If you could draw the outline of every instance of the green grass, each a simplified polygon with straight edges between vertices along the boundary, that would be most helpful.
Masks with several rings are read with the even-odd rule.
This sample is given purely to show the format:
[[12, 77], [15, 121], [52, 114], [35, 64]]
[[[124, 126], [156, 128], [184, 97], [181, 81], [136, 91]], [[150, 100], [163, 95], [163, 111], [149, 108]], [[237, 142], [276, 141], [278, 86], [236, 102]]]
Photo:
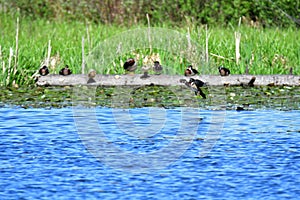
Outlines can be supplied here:
[[[85, 40], [85, 57], [87, 61], [87, 69], [95, 67], [98, 73], [109, 74], [119, 74], [124, 73], [122, 66], [123, 62], [129, 57], [139, 57], [139, 66], [151, 63], [154, 58], [154, 53], [159, 55], [159, 59], [165, 68], [165, 73], [174, 74], [182, 74], [185, 67], [189, 64], [193, 64], [202, 74], [217, 74], [217, 66], [223, 65], [231, 69], [232, 74], [240, 74], [244, 73], [246, 65], [249, 65], [251, 74], [288, 74], [289, 68], [293, 67], [294, 74], [300, 75], [300, 37], [299, 30], [290, 28], [286, 29], [273, 28], [266, 29], [243, 26], [236, 28], [230, 27], [226, 28], [208, 27], [209, 41], [209, 53], [221, 56], [218, 57], [210, 55], [210, 62], [206, 63], [203, 57], [205, 46], [205, 28], [188, 24], [184, 27], [168, 28], [151, 28], [151, 44], [154, 48], [150, 49], [147, 33], [147, 27], [142, 26], [128, 27], [123, 26], [86, 24], [81, 22], [60, 21], [54, 22], [38, 19], [33, 21], [26, 18], [20, 18], [18, 44], [18, 54], [16, 68], [14, 72], [16, 37], [16, 17], [0, 14], [0, 44], [1, 48], [0, 55], [0, 86], [9, 86], [14, 83], [20, 85], [29, 85], [34, 83], [32, 76], [39, 68], [42, 61], [46, 59], [49, 39], [51, 42], [51, 56], [59, 55], [60, 62], [50, 71], [57, 74], [64, 65], [68, 64], [74, 73], [81, 73], [82, 53], [82, 36]], [[240, 52], [241, 56], [239, 65], [235, 64], [235, 41], [234, 34], [238, 30], [241, 34]], [[188, 30], [189, 26], [191, 38], [192, 49], [188, 49], [186, 37]], [[143, 59], [149, 55], [150, 63], [143, 63]], [[10, 47], [13, 51], [13, 55], [10, 59]]]

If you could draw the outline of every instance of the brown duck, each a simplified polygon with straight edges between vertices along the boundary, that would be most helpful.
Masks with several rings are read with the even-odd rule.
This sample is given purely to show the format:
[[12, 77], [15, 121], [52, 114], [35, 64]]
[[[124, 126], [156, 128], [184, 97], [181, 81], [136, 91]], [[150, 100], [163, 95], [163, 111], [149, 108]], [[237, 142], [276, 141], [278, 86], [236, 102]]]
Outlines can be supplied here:
[[59, 73], [61, 75], [66, 76], [72, 74], [72, 71], [70, 70], [68, 65], [64, 65], [66, 66], [60, 70]]
[[222, 66], [221, 66], [219, 67], [218, 68], [219, 72], [221, 76], [228, 76], [230, 74], [230, 70], [229, 69]]
[[187, 76], [192, 76], [200, 73], [195, 69], [194, 69], [192, 65], [189, 65], [185, 71], [184, 75]]
[[137, 64], [135, 60], [132, 58], [130, 58], [126, 60], [123, 66], [123, 67], [127, 73], [128, 72], [134, 73], [134, 72], [137, 68]]
[[44, 66], [39, 69], [39, 73], [41, 76], [45, 76], [49, 74], [49, 70], [47, 66], [44, 65]]

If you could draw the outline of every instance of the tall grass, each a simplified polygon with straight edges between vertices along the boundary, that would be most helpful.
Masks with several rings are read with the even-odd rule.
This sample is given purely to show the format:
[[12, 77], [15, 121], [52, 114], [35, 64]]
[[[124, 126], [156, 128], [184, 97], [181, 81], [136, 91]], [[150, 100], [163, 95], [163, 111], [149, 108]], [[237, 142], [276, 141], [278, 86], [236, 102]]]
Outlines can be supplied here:
[[[50, 22], [46, 20], [39, 19], [33, 20], [27, 18], [19, 17], [18, 54], [16, 51], [16, 36], [17, 18], [12, 16], [1, 14], [0, 17], [0, 48], [0, 84], [1, 86], [33, 84], [34, 80], [33, 76], [37, 71], [47, 57], [49, 39], [51, 42], [51, 57], [56, 58], [57, 62], [53, 68], [51, 68], [51, 73], [57, 74], [61, 67], [68, 64], [74, 73], [81, 73], [82, 59], [82, 38], [84, 38], [84, 47], [85, 57], [98, 48], [100, 43], [104, 41], [114, 41], [110, 38], [121, 38], [129, 30], [133, 30], [136, 28], [147, 28], [147, 26], [134, 26], [129, 28], [110, 25], [92, 24], [75, 21], [66, 21]], [[229, 27], [225, 28], [213, 27], [208, 26], [208, 41], [209, 63], [206, 63], [204, 59], [199, 58], [200, 62], [196, 62], [198, 68], [202, 73], [213, 74], [217, 74], [217, 65], [223, 65], [230, 68], [233, 74], [243, 74], [247, 65], [251, 74], [287, 74], [292, 66], [294, 74], [300, 74], [300, 39], [299, 30], [291, 28], [286, 29], [272, 28], [267, 29], [250, 27], [242, 24], [241, 27]], [[176, 48], [180, 45], [178, 41], [165, 41], [170, 47], [166, 49], [154, 48], [150, 51], [149, 46], [142, 49], [134, 49], [130, 51], [122, 51], [118, 53], [116, 49], [105, 69], [102, 73], [109, 74], [119, 74], [124, 72], [122, 66], [123, 62], [129, 57], [140, 57], [139, 61], [139, 65], [143, 65], [147, 56], [153, 57], [158, 54], [162, 65], [167, 66], [172, 69], [173, 74], [183, 74], [183, 71], [187, 64], [194, 64], [195, 62], [189, 60], [187, 55], [180, 52], [169, 51], [172, 47]], [[172, 29], [177, 31], [185, 37], [189, 30], [192, 43], [197, 45], [202, 49], [198, 51], [204, 51], [206, 42], [206, 37], [205, 26], [197, 26], [187, 22], [186, 27], [177, 27]], [[241, 40], [240, 49], [241, 57], [238, 66], [235, 61], [235, 41], [234, 32], [238, 30], [241, 34]], [[120, 47], [125, 44], [134, 46], [134, 43], [139, 42], [139, 38], [133, 35], [130, 42], [125, 42], [129, 38], [124, 38], [124, 41], [120, 43]], [[13, 68], [15, 59], [17, 61], [16, 66], [16, 72]], [[97, 49], [100, 53], [107, 49]], [[167, 36], [161, 36], [165, 39]], [[206, 70], [200, 70], [205, 67]], [[191, 49], [191, 53], [195, 50]]]

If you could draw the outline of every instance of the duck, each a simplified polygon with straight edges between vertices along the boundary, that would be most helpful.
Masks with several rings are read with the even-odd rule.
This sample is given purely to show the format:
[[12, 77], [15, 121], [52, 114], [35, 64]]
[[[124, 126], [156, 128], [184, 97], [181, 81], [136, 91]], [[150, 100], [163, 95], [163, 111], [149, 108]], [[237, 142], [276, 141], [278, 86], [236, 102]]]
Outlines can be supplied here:
[[230, 74], [230, 70], [229, 69], [222, 66], [219, 66], [218, 69], [221, 76], [228, 76]]
[[188, 82], [192, 90], [193, 91], [194, 91], [196, 96], [199, 95], [204, 99], [206, 99], [206, 97], [205, 92], [204, 94], [200, 87], [207, 86], [205, 85], [207, 84], [202, 81], [198, 79], [196, 79], [190, 78], [189, 82]]
[[144, 72], [148, 72], [151, 68], [151, 66], [147, 65], [145, 65], [141, 67], [141, 71]]
[[59, 73], [61, 75], [66, 76], [72, 74], [72, 71], [70, 70], [68, 65], [64, 65], [66, 66], [60, 70]]
[[137, 64], [135, 60], [132, 58], [130, 58], [126, 60], [123, 66], [123, 68], [124, 68], [126, 72], [134, 73], [134, 72], [137, 68]]
[[96, 71], [94, 69], [90, 69], [92, 70], [89, 70], [88, 77], [89, 78], [87, 82], [88, 84], [91, 83], [95, 83], [96, 81], [94, 79], [96, 75]]
[[150, 77], [148, 72], [151, 68], [151, 66], [145, 65], [141, 67], [141, 69], [143, 73], [143, 75], [139, 78], [143, 79], [148, 78]]
[[162, 66], [161, 66], [159, 61], [154, 61], [153, 71], [154, 71], [156, 75], [160, 75], [163, 69]]
[[39, 73], [41, 76], [45, 76], [49, 74], [49, 70], [47, 66], [45, 65], [39, 69]]
[[254, 87], [254, 83], [256, 79], [257, 78], [253, 76], [248, 83], [241, 83], [240, 86], [244, 87], [242, 88]]
[[144, 79], [151, 77], [148, 75], [148, 71], [145, 71], [141, 77], [139, 78]]
[[187, 76], [192, 76], [200, 73], [195, 69], [194, 69], [192, 65], [189, 65], [185, 71], [184, 75]]

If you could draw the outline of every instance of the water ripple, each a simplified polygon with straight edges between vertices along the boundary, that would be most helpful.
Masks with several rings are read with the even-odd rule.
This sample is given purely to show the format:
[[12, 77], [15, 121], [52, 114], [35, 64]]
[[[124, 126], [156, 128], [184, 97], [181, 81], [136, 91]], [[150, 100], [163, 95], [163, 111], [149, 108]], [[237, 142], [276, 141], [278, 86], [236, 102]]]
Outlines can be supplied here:
[[[273, 110], [245, 111], [241, 112], [231, 111], [224, 112], [225, 121], [222, 125], [221, 136], [209, 154], [204, 157], [198, 157], [202, 147], [207, 134], [212, 124], [221, 122], [214, 121], [214, 111], [200, 110], [198, 115], [193, 112], [188, 120], [197, 119], [198, 127], [195, 137], [181, 139], [192, 140], [189, 147], [180, 158], [171, 163], [166, 168], [146, 173], [130, 173], [115, 169], [95, 158], [83, 144], [75, 126], [72, 108], [56, 109], [20, 109], [2, 108], [0, 118], [0, 191], [1, 199], [152, 199], [279, 199], [298, 199], [300, 192], [300, 111], [281, 111]], [[180, 128], [182, 117], [178, 108], [163, 110], [157, 110], [150, 108], [130, 109], [126, 110], [103, 108], [97, 108], [95, 113], [98, 121], [110, 142], [124, 151], [135, 153], [145, 153], [154, 152], [168, 145]], [[156, 132], [151, 135], [144, 135], [137, 137], [133, 134], [127, 134], [123, 131], [131, 127], [125, 124], [123, 128], [118, 128], [118, 121], [112, 116], [123, 117], [122, 112], [126, 112], [126, 116], [131, 116], [131, 120], [141, 131], [153, 122], [150, 113], [161, 122], [153, 121], [162, 129], [149, 129]], [[168, 156], [164, 155], [159, 158], [161, 162], [168, 159], [174, 152], [169, 152]], [[138, 164], [143, 166], [148, 162]], [[117, 162], [127, 162], [123, 160]]]

